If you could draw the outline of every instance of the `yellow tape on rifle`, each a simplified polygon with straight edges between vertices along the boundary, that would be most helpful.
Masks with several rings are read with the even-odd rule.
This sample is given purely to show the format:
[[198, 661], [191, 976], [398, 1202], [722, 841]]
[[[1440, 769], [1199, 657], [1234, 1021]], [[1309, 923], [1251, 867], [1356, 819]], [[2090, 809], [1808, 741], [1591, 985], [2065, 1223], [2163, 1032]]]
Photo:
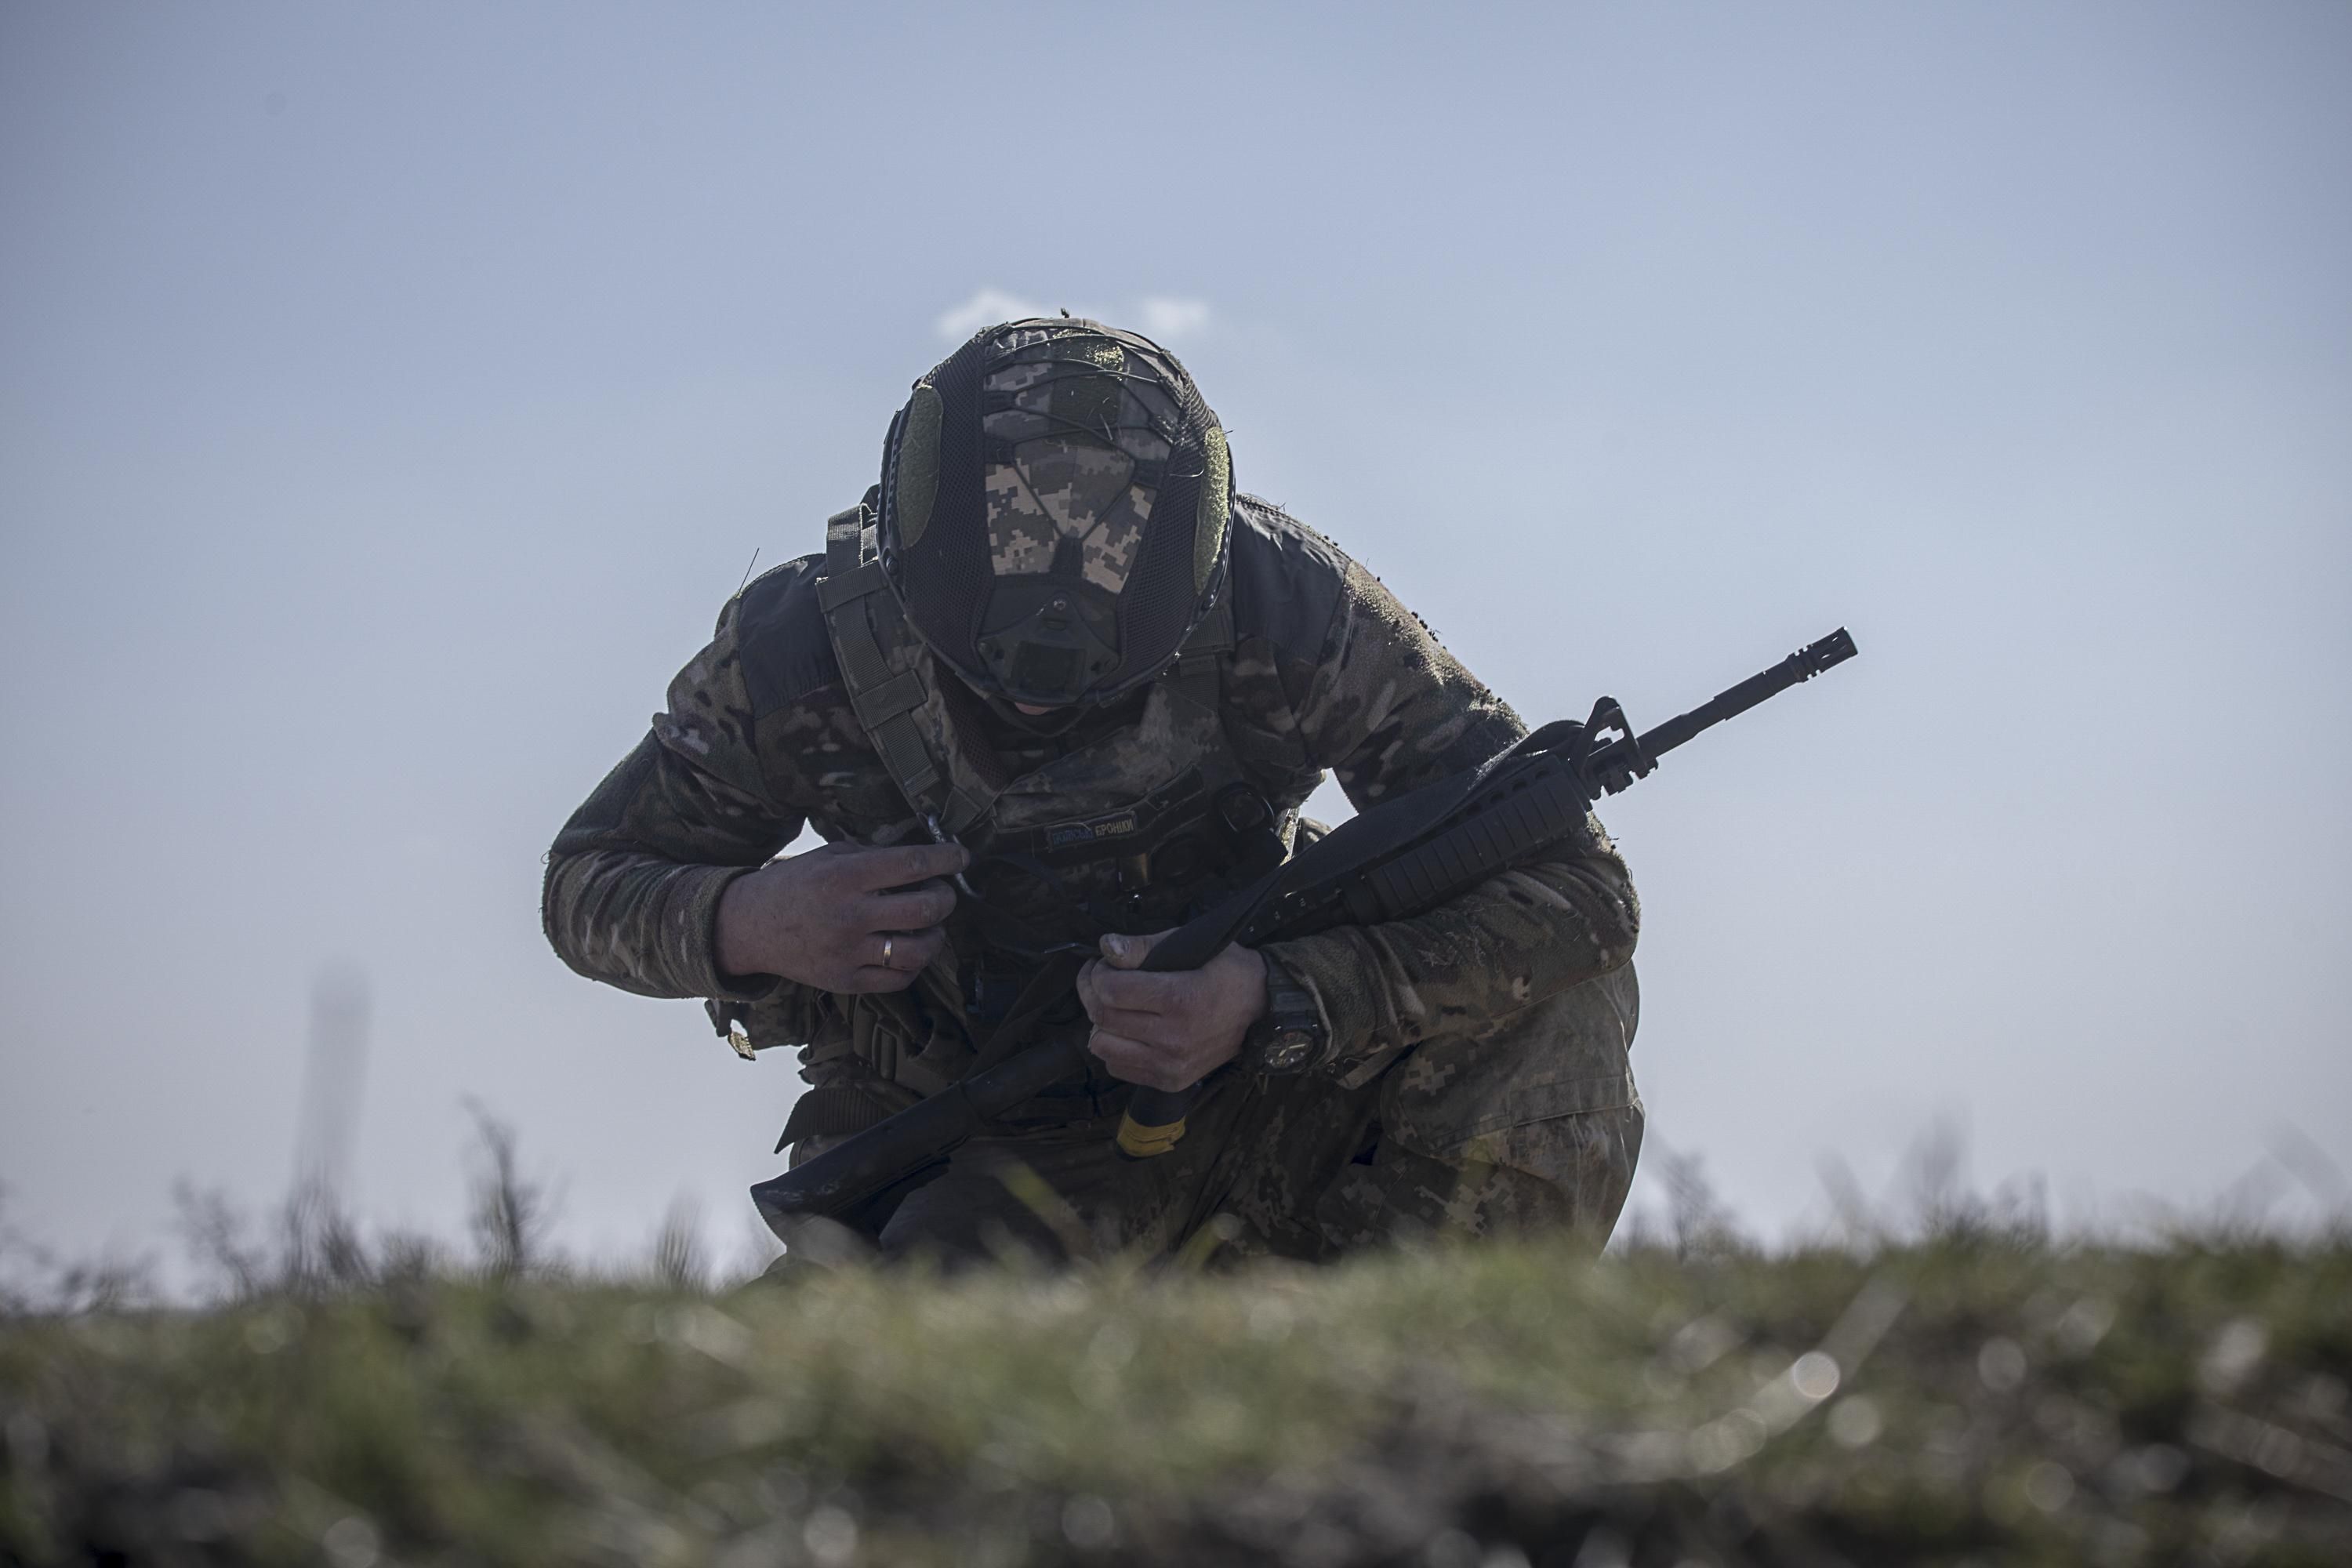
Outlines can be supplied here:
[[1123, 1116], [1117, 1136], [1118, 1146], [1123, 1153], [1134, 1158], [1149, 1158], [1166, 1153], [1184, 1136], [1187, 1121], [1181, 1117], [1165, 1126], [1147, 1127], [1136, 1122], [1131, 1114]]

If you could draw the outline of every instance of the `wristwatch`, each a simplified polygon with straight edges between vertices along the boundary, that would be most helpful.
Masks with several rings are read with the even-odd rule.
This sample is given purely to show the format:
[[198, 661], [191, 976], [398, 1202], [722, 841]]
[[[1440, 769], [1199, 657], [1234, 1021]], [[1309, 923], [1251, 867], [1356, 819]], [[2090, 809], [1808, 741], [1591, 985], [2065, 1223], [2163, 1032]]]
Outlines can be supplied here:
[[1294, 1074], [1323, 1059], [1329, 1036], [1315, 994], [1297, 981], [1283, 965], [1269, 955], [1261, 953], [1266, 972], [1267, 1010], [1253, 1026], [1244, 1042], [1256, 1070], [1274, 1075]]

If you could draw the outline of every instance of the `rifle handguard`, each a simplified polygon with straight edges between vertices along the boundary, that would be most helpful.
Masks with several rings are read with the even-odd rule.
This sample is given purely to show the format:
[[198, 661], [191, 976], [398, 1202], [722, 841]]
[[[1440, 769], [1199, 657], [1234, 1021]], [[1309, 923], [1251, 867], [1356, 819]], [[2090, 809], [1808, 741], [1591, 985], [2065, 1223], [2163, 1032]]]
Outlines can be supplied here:
[[1343, 896], [1349, 921], [1360, 924], [1396, 920], [1427, 910], [1474, 888], [1544, 848], [1570, 836], [1586, 817], [1591, 804], [1584, 786], [1566, 762], [1549, 760], [1500, 784], [1494, 799], [1472, 815], [1391, 861], [1372, 868], [1348, 886]]

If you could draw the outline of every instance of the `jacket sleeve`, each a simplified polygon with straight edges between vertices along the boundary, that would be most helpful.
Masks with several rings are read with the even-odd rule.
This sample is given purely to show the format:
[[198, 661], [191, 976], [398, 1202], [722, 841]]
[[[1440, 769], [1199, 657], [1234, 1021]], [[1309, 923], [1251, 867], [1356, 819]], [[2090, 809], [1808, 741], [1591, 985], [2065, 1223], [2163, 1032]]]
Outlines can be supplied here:
[[737, 646], [741, 598], [723, 610], [713, 642], [670, 683], [666, 710], [654, 717], [650, 732], [604, 780], [559, 832], [547, 861], [542, 900], [543, 930], [558, 954], [579, 973], [643, 995], [763, 1001], [789, 1015], [814, 1006], [818, 993], [772, 976], [740, 977], [720, 973], [715, 958], [715, 924], [719, 900], [729, 882], [773, 857], [801, 831], [804, 818], [764, 770], [756, 742], [757, 722]]
[[[1626, 963], [1638, 931], [1638, 903], [1622, 859], [1590, 812], [1578, 835], [1435, 910], [1410, 919], [1266, 944], [1266, 952], [1315, 994], [1330, 1033], [1327, 1069], [1358, 1082], [1424, 1037], [1477, 1027]], [[1296, 704], [1300, 731], [1316, 763], [1331, 769], [1358, 809], [1483, 762], [1525, 732], [1517, 715], [1474, 678], [1382, 584], [1351, 561], [1319, 653]]]

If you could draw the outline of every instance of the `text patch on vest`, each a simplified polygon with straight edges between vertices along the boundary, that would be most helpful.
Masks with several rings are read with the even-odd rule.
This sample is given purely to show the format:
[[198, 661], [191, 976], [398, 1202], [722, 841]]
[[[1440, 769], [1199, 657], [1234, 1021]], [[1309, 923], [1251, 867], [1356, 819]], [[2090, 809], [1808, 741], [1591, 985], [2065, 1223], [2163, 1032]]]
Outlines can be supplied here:
[[1128, 810], [1089, 819], [1054, 825], [1045, 829], [1045, 843], [1050, 849], [1132, 836], [1139, 830], [1138, 813]]

